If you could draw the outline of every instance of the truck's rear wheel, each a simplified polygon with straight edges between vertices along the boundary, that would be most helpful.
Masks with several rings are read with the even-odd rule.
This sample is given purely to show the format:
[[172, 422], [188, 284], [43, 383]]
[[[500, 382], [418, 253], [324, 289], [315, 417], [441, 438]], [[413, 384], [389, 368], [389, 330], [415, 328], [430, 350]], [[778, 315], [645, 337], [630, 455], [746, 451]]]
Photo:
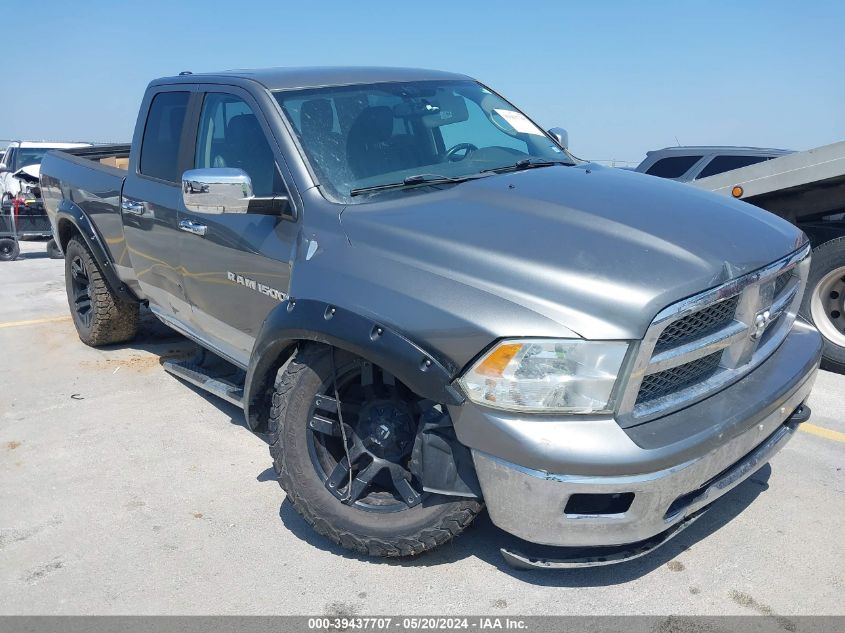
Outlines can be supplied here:
[[123, 342], [132, 339], [137, 331], [139, 315], [139, 304], [122, 300], [113, 293], [108, 286], [98, 265], [85, 245], [75, 238], [71, 238], [65, 250], [65, 266], [66, 288], [70, 311], [80, 339], [91, 347]]
[[845, 372], [845, 237], [841, 237], [822, 244], [813, 250], [813, 258], [806, 291], [802, 304], [801, 314], [812, 321], [824, 338], [823, 367], [834, 371]]
[[0, 238], [0, 261], [12, 261], [16, 259], [21, 251], [18, 243], [14, 238]]
[[[478, 500], [426, 493], [411, 473], [409, 463], [423, 400], [381, 369], [353, 355], [318, 344], [305, 344], [276, 378], [270, 417], [271, 451], [279, 481], [295, 508], [316, 531], [344, 547], [371, 556], [394, 557], [415, 555], [434, 548], [462, 532], [483, 507]], [[339, 416], [334, 403], [334, 375], [341, 404]]]

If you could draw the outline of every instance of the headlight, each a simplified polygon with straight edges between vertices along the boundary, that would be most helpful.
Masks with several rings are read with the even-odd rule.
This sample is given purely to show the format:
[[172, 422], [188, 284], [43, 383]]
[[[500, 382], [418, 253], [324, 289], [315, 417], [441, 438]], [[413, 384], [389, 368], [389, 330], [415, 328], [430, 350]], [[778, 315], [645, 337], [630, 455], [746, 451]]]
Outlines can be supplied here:
[[522, 412], [581, 414], [607, 412], [613, 409], [613, 389], [628, 347], [627, 342], [608, 342], [562, 339], [524, 339], [502, 341], [475, 363], [459, 381], [471, 401], [490, 407]]

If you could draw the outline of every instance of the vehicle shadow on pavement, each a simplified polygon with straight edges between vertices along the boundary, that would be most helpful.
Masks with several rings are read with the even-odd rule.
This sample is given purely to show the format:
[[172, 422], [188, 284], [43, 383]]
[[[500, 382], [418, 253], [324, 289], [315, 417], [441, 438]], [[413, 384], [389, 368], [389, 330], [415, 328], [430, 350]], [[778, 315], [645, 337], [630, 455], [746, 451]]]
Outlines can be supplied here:
[[551, 587], [593, 587], [623, 584], [637, 579], [658, 569], [729, 523], [742, 512], [767, 488], [772, 469], [767, 463], [757, 473], [721, 498], [693, 524], [663, 546], [638, 559], [613, 565], [588, 568], [553, 570], [523, 570], [515, 569], [506, 564], [499, 550], [503, 548], [518, 551], [526, 546], [524, 541], [501, 530], [492, 524], [487, 513], [483, 512], [463, 535], [429, 553], [409, 559], [376, 559], [357, 555], [337, 545], [315, 532], [296, 511], [290, 501], [285, 499], [280, 508], [280, 517], [285, 527], [302, 540], [319, 549], [372, 564], [396, 565], [407, 567], [449, 564], [470, 557], [476, 557], [505, 573], [524, 582]]
[[26, 260], [31, 260], [48, 259], [49, 257], [46, 252], [20, 252], [12, 263]]

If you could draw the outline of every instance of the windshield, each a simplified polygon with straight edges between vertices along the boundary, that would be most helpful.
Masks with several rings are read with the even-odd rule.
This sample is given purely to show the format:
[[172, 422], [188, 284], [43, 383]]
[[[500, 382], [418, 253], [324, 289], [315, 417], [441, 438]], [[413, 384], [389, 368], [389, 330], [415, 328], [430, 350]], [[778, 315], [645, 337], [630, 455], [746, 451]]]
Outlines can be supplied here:
[[521, 160], [560, 161], [571, 163], [570, 157], [540, 129], [509, 103], [483, 86], [471, 80], [397, 82], [276, 92], [275, 96], [296, 133], [312, 168], [330, 196], [347, 203], [363, 201], [350, 193], [423, 175], [458, 179], [493, 169], [508, 167]]
[[47, 151], [53, 148], [19, 148], [16, 153], [14, 170], [18, 170], [29, 165], [37, 165], [41, 163]]

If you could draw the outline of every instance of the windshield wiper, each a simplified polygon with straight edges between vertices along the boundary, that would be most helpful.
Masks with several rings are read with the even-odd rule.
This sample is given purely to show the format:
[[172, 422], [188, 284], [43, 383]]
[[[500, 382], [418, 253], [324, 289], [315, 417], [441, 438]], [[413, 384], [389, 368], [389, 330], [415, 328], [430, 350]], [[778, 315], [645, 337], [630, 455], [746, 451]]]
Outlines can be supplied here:
[[367, 193], [395, 189], [407, 188], [411, 187], [463, 182], [481, 177], [486, 174], [477, 173], [469, 175], [457, 177], [452, 177], [435, 174], [419, 174], [406, 177], [401, 181], [351, 189], [349, 196], [355, 196]]
[[502, 173], [525, 170], [527, 169], [552, 166], [557, 165], [571, 165], [571, 163], [564, 161], [525, 158], [518, 161], [514, 164], [495, 168], [485, 169], [480, 173]]

